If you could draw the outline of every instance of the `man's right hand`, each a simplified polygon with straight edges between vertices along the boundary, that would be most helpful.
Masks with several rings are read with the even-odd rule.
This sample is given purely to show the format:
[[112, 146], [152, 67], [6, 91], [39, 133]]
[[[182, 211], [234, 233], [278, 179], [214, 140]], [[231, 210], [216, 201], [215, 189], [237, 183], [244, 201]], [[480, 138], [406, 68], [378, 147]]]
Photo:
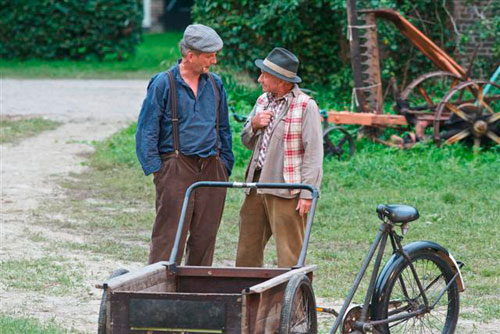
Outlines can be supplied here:
[[253, 130], [255, 131], [261, 128], [263, 128], [269, 125], [270, 121], [271, 121], [272, 113], [271, 111], [261, 111], [254, 116], [251, 121]]

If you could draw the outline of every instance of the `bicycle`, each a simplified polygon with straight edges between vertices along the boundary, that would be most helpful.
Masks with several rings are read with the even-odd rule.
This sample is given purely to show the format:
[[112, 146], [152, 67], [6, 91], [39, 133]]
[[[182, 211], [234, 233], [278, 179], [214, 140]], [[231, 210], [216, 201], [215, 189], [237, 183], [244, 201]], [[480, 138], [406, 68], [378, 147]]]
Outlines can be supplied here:
[[[379, 231], [366, 256], [345, 301], [340, 311], [329, 308], [317, 307], [317, 311], [334, 314], [336, 319], [330, 330], [330, 334], [336, 334], [340, 327], [342, 334], [350, 333], [354, 334], [371, 333], [379, 334], [412, 333], [430, 333], [451, 334], [455, 332], [459, 314], [459, 292], [464, 292], [464, 284], [460, 270], [463, 262], [457, 262], [449, 252], [439, 244], [429, 241], [420, 241], [411, 243], [403, 247], [401, 241], [408, 231], [411, 223], [419, 218], [419, 213], [415, 208], [405, 205], [379, 205], [376, 210], [382, 222]], [[378, 247], [378, 251], [363, 305], [349, 306]], [[388, 238], [392, 246], [393, 254], [378, 275]], [[395, 227], [401, 227], [401, 235], [396, 234]], [[303, 305], [308, 305], [310, 301], [305, 301]]]

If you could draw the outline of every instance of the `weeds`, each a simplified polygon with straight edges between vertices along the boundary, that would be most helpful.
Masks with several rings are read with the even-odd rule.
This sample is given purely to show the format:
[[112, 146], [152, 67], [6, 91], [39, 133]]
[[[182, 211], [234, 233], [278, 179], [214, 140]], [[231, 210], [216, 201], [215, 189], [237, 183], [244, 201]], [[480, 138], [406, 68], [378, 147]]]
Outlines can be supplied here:
[[8, 315], [0, 314], [0, 333], [11, 334], [9, 333], [16, 334], [65, 334], [72, 333], [72, 331], [65, 330], [59, 327], [54, 321], [50, 321], [44, 324], [34, 319], [25, 317], [13, 317]]
[[41, 292], [45, 294], [62, 295], [66, 294], [74, 288], [81, 286], [83, 279], [83, 268], [79, 267], [75, 267], [74, 263], [68, 259], [61, 256], [56, 257], [45, 257], [34, 259], [6, 260], [1, 262], [2, 272], [0, 280], [7, 288]]
[[0, 144], [7, 143], [17, 143], [25, 138], [37, 135], [42, 132], [55, 129], [62, 123], [38, 117], [36, 118], [22, 118], [0, 117]]

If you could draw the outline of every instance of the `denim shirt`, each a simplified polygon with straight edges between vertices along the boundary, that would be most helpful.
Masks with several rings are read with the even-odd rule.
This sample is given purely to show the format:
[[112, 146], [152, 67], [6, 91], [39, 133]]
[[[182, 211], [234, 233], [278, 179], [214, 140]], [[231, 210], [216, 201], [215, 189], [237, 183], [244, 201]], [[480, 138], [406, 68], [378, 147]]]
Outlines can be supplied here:
[[[177, 64], [172, 69], [177, 92], [179, 143], [179, 152], [188, 156], [208, 157], [216, 155], [216, 126], [215, 93], [207, 73], [200, 75], [198, 86], [198, 93], [195, 98], [193, 91], [182, 78]], [[169, 99], [170, 83], [165, 71], [154, 76], [149, 83], [146, 96], [139, 116], [136, 133], [136, 154], [145, 174], [148, 175], [159, 170], [162, 164], [160, 154], [174, 152], [172, 133], [171, 113]], [[219, 116], [219, 146], [221, 157], [230, 176], [234, 161], [232, 150], [232, 138], [229, 125], [228, 112], [226, 93], [223, 87], [221, 79], [217, 76], [213, 75], [220, 92]]]

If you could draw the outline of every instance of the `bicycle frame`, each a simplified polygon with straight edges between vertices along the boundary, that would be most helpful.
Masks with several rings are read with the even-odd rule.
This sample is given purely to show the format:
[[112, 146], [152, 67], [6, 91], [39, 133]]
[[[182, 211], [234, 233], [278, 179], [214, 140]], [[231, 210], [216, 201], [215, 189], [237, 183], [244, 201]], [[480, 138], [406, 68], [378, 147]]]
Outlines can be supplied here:
[[[356, 321], [354, 326], [363, 333], [367, 331], [377, 333], [373, 326], [386, 324], [411, 318], [430, 311], [435, 307], [441, 298], [460, 274], [459, 270], [440, 293], [439, 298], [435, 301], [433, 305], [429, 305], [425, 290], [418, 276], [415, 268], [408, 254], [404, 249], [401, 243], [403, 237], [398, 235], [394, 230], [395, 224], [384, 218], [377, 234], [365, 258], [345, 301], [342, 306], [330, 331], [330, 334], [335, 334], [340, 326], [364, 275], [378, 247], [378, 252], [375, 260], [374, 267], [363, 305], [360, 318]], [[390, 316], [386, 319], [369, 321], [369, 311], [370, 301], [373, 295], [382, 259], [384, 253], [388, 238], [390, 239], [393, 252], [399, 252], [408, 263], [419, 290], [424, 302], [424, 306], [415, 311], [393, 316]], [[405, 229], [408, 226], [404, 224], [401, 226], [404, 235], [406, 233]], [[400, 280], [406, 295], [406, 289], [403, 281]], [[437, 280], [436, 278], [427, 288], [434, 284]]]

